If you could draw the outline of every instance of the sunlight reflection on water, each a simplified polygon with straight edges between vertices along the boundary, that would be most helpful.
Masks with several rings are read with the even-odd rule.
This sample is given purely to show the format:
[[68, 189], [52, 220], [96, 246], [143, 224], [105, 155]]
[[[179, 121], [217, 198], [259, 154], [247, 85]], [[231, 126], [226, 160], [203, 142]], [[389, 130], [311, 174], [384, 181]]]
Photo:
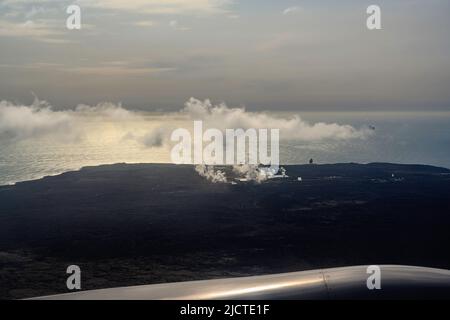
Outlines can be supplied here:
[[[302, 118], [311, 122], [321, 121], [352, 125], [356, 127], [370, 125], [376, 128], [375, 135], [364, 140], [330, 141], [307, 142], [303, 141], [280, 141], [280, 159], [283, 164], [306, 164], [311, 157], [318, 163], [357, 162], [365, 163], [374, 162], [418, 163], [450, 167], [450, 114], [446, 113], [421, 114], [415, 113], [309, 113], [301, 113]], [[135, 136], [143, 136], [147, 132], [162, 125], [169, 128], [184, 127], [192, 125], [181, 120], [170, 120], [155, 116], [151, 116], [139, 121], [117, 122], [96, 120], [88, 121], [83, 125], [84, 136], [77, 142], [59, 142], [54, 139], [27, 140], [13, 143], [0, 142], [0, 185], [13, 183], [18, 181], [29, 180], [73, 170], [86, 166], [117, 163], [163, 163], [170, 162], [170, 146], [153, 148], [145, 147], [134, 139], [126, 138], [131, 132]]]

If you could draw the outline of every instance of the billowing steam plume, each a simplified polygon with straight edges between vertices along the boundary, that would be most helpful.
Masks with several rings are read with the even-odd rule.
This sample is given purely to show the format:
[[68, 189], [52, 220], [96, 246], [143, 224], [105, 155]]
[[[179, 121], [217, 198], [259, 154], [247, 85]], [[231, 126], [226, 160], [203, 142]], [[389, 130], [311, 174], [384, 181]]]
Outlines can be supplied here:
[[224, 171], [214, 169], [214, 166], [201, 165], [197, 165], [195, 168], [196, 172], [201, 176], [214, 183], [226, 183], [227, 181], [226, 175]]

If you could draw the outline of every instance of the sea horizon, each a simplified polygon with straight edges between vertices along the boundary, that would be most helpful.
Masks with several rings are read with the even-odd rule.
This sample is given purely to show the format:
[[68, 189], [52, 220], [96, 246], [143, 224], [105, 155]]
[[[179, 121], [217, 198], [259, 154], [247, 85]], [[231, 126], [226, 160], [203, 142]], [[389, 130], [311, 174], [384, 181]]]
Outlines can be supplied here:
[[[133, 114], [114, 118], [98, 118], [91, 115], [79, 115], [72, 129], [71, 136], [60, 139], [64, 135], [33, 137], [12, 141], [1, 140], [0, 165], [0, 185], [10, 185], [18, 182], [38, 179], [44, 177], [80, 169], [87, 166], [121, 163], [172, 163], [170, 156], [171, 144], [149, 145], [145, 139], [151, 133], [162, 128], [192, 127], [192, 120], [178, 113], [158, 114], [147, 112], [145, 116]], [[381, 162], [405, 164], [419, 164], [450, 168], [450, 129], [447, 124], [450, 120], [450, 113], [442, 112], [415, 112], [377, 113], [358, 112], [344, 113], [304, 112], [291, 112], [287, 113], [274, 113], [273, 118], [290, 119], [296, 115], [309, 125], [320, 123], [352, 126], [356, 130], [370, 126], [374, 128], [373, 133], [363, 138], [335, 139], [331, 136], [325, 139], [313, 140], [290, 139], [286, 136], [280, 140], [280, 163], [287, 165], [308, 163], [311, 158], [317, 163], [362, 163]], [[283, 134], [283, 128], [279, 131]]]

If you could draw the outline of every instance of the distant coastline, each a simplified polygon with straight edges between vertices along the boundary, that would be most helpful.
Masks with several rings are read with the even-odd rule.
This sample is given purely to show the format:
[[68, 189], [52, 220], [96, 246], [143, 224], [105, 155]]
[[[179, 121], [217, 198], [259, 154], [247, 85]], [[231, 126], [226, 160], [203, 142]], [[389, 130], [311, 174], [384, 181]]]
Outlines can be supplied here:
[[[108, 166], [112, 168], [116, 166], [120, 166], [127, 165], [131, 166], [136, 165], [158, 165], [176, 166], [175, 164], [169, 163], [159, 163], [155, 162], [151, 163], [137, 162], [138, 163], [126, 162], [118, 162], [116, 163], [108, 163], [96, 165], [85, 166], [81, 166], [80, 168], [57, 172], [53, 174], [48, 174], [29, 179], [14, 181], [4, 184], [0, 184], [0, 187], [13, 186], [17, 184], [40, 180], [52, 177], [54, 177], [69, 173], [82, 171], [82, 170]], [[345, 165], [345, 164], [364, 165], [391, 165], [423, 167], [428, 167], [432, 168], [441, 169], [444, 171], [448, 170], [450, 173], [450, 168], [439, 166], [426, 164], [412, 163], [401, 163], [379, 162], [358, 163], [356, 162], [342, 162], [340, 163], [319, 163], [313, 165], [322, 166]], [[305, 163], [301, 164], [290, 164], [280, 165], [285, 167], [294, 166], [298, 166], [309, 165]], [[190, 166], [194, 168], [196, 165], [180, 165], [183, 166]], [[228, 167], [226, 166], [219, 166], [222, 167]]]

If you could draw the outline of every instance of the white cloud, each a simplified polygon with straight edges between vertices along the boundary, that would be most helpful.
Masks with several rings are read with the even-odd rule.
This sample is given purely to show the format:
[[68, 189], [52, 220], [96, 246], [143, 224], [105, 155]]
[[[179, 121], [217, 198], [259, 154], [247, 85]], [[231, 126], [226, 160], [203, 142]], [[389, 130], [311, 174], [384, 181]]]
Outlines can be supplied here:
[[130, 133], [124, 138], [134, 140], [143, 145], [149, 147], [159, 147], [170, 143], [170, 133], [174, 128], [170, 128], [170, 124], [172, 119], [186, 118], [191, 121], [198, 120], [203, 120], [204, 129], [213, 128], [224, 131], [226, 129], [280, 129], [280, 139], [287, 140], [310, 142], [315, 142], [323, 140], [339, 140], [364, 139], [373, 134], [373, 130], [367, 127], [357, 129], [349, 125], [343, 125], [335, 123], [328, 123], [320, 122], [311, 124], [303, 120], [299, 115], [295, 115], [288, 117], [281, 117], [277, 116], [272, 113], [260, 112], [249, 112], [242, 107], [232, 108], [223, 103], [214, 106], [209, 99], [202, 101], [191, 97], [185, 104], [184, 108], [178, 112], [164, 114], [161, 118], [161, 122], [168, 122], [167, 126], [162, 126], [149, 132], [143, 136], [136, 136]]
[[0, 101], [0, 138], [11, 140], [20, 140], [35, 137], [45, 136], [50, 134], [61, 135], [72, 134], [73, 130], [73, 123], [71, 115], [66, 112], [61, 112], [53, 111], [50, 105], [44, 102], [40, 102], [36, 100], [31, 106], [20, 105], [16, 105], [6, 101]]
[[67, 42], [66, 40], [57, 38], [63, 34], [62, 28], [58, 29], [53, 26], [52, 24], [45, 20], [41, 20], [37, 21], [28, 20], [24, 22], [13, 22], [2, 20], [0, 20], [0, 36], [15, 37], [26, 37], [47, 42]]
[[29, 69], [33, 69], [37, 70], [46, 69], [51, 69], [60, 68], [64, 65], [63, 64], [48, 62], [32, 62], [34, 63], [20, 64], [0, 64], [0, 68], [8, 68]]
[[138, 21], [133, 23], [133, 25], [141, 27], [151, 27], [155, 26], [155, 22], [150, 20], [141, 20], [143, 21]]
[[26, 105], [16, 104], [6, 101], [0, 101], [0, 139], [3, 141], [16, 141], [30, 139], [37, 139], [49, 136], [64, 141], [77, 141], [82, 135], [79, 126], [80, 122], [85, 121], [85, 116], [94, 117], [101, 117], [102, 119], [119, 120], [129, 120], [139, 117], [135, 112], [126, 110], [120, 104], [102, 103], [94, 106], [82, 105], [78, 105], [74, 110], [55, 111], [49, 103], [41, 101], [36, 98], [32, 105]]
[[[142, 67], [139, 62], [121, 61], [105, 61], [94, 66], [90, 65], [80, 66], [70, 66], [59, 63], [40, 62], [36, 62], [24, 64], [0, 64], [0, 68], [16, 68], [21, 69], [36, 70], [40, 72], [44, 69], [61, 72], [68, 72], [72, 74], [76, 74], [94, 76], [134, 76], [156, 74], [177, 70], [173, 67]], [[141, 63], [147, 63], [146, 61], [140, 62]]]
[[79, 0], [79, 3], [83, 6], [87, 6], [115, 10], [123, 10], [133, 12], [149, 14], [192, 14], [196, 15], [209, 14], [214, 14], [227, 12], [226, 8], [232, 2], [229, 0]]
[[260, 183], [268, 179], [268, 175], [264, 173], [266, 172], [265, 171], [260, 169], [258, 165], [244, 164], [240, 164], [242, 165], [234, 165], [233, 168], [233, 172], [237, 173], [241, 178], [244, 178], [249, 181], [252, 181]]
[[196, 172], [201, 176], [214, 183], [225, 183], [227, 182], [226, 173], [221, 170], [216, 170], [213, 166], [201, 165], [197, 165], [195, 168]]
[[[65, 12], [60, 12], [72, 2], [65, 0], [39, 0], [35, 1], [19, 0], [2, 0], [0, 4], [2, 8], [0, 15], [0, 36], [29, 38], [43, 42], [52, 43], [67, 43], [72, 41], [63, 37], [67, 32], [64, 26]], [[112, 13], [124, 13], [158, 15], [190, 15], [199, 16], [223, 13], [230, 14], [228, 7], [232, 0], [116, 0], [75, 0], [75, 3], [81, 6], [82, 10], [99, 9], [99, 14]], [[127, 23], [140, 27], [154, 27], [155, 21], [145, 19]], [[170, 24], [174, 30], [185, 31], [190, 29], [180, 24], [174, 19]], [[122, 70], [104, 70], [103, 73], [117, 73]], [[83, 21], [82, 30], [90, 27]], [[96, 33], [102, 32], [101, 28], [95, 28]], [[58, 18], [56, 22], [50, 18]], [[46, 19], [42, 18], [45, 13]], [[35, 19], [37, 17], [43, 19]]]
[[81, 114], [93, 116], [99, 116], [104, 118], [108, 118], [114, 120], [128, 120], [137, 117], [136, 113], [132, 111], [123, 108], [121, 104], [115, 104], [107, 102], [103, 102], [94, 106], [92, 106], [81, 104], [76, 107], [74, 111], [68, 111], [77, 114]]
[[177, 20], [173, 20], [169, 22], [169, 26], [175, 30], [184, 31], [190, 30], [189, 29], [189, 28], [184, 26], [180, 26], [180, 25]]
[[294, 7], [285, 8], [287, 9], [283, 10], [283, 15], [286, 15], [296, 13], [302, 10], [301, 9], [301, 8], [297, 6], [292, 6]]
[[[261, 183], [269, 179], [279, 172], [277, 172], [271, 168], [267, 167], [261, 167], [257, 165], [245, 164], [241, 164], [239, 165], [235, 165], [232, 167], [232, 171], [234, 174], [234, 179], [243, 179], [246, 181], [252, 181], [257, 183]], [[226, 174], [225, 171], [218, 169], [213, 165], [207, 165], [204, 164], [200, 165], [196, 165], [195, 170], [199, 175], [205, 178], [209, 181], [215, 183], [227, 183], [229, 179]], [[283, 167], [282, 170], [285, 171]]]
[[146, 75], [148, 74], [166, 72], [175, 70], [175, 68], [171, 68], [167, 67], [166, 68], [152, 67], [136, 67], [120, 65], [112, 65], [108, 66], [91, 66], [69, 67], [63, 68], [60, 70], [84, 75], [111, 76], [135, 75]]
[[35, 7], [33, 6], [25, 15], [26, 18], [31, 18], [38, 14], [46, 12], [44, 11], [46, 10], [42, 7]]
[[241, 128], [244, 129], [252, 128], [259, 129], [265, 128], [272, 129], [280, 129], [280, 135], [281, 139], [289, 139], [303, 141], [311, 141], [329, 139], [335, 140], [356, 139], [363, 139], [370, 135], [373, 131], [368, 128], [357, 129], [349, 125], [343, 125], [335, 123], [328, 123], [320, 122], [312, 124], [305, 121], [298, 115], [287, 117], [280, 117], [263, 112], [252, 112], [246, 111], [244, 107], [234, 108], [230, 108], [224, 103], [213, 105], [210, 100], [201, 101], [192, 97], [185, 105], [185, 108], [180, 112], [195, 120], [203, 120], [206, 126], [223, 130], [228, 128], [233, 129]]
[[0, 6], [31, 16], [53, 10], [55, 6], [66, 7], [70, 4], [77, 4], [84, 8], [97, 8], [106, 10], [121, 11], [126, 11], [139, 14], [170, 15], [178, 14], [182, 15], [186, 14], [199, 15], [225, 13], [229, 13], [228, 7], [232, 4], [233, 0], [72, 0], [3, 0], [1, 1]]
[[[251, 128], [260, 129], [280, 129], [280, 138], [286, 140], [306, 141], [364, 139], [374, 132], [369, 128], [357, 129], [349, 125], [344, 125], [333, 123], [308, 123], [297, 115], [286, 117], [277, 116], [271, 113], [261, 112], [250, 112], [241, 107], [231, 108], [224, 104], [213, 105], [209, 100], [202, 101], [191, 97], [180, 112], [168, 113], [160, 116], [161, 126], [148, 132], [147, 134], [136, 136], [131, 132], [125, 139], [132, 139], [147, 147], [159, 147], [167, 144], [170, 136], [172, 120], [183, 118], [189, 122], [193, 120], [202, 120], [204, 124], [204, 129], [215, 128], [222, 130], [229, 129], [247, 129]], [[79, 124], [89, 117], [97, 117], [101, 119], [121, 121], [135, 120], [146, 121], [140, 113], [123, 108], [121, 104], [103, 103], [92, 106], [80, 104], [73, 109], [62, 111], [55, 111], [47, 102], [36, 99], [32, 105], [20, 105], [5, 101], [0, 101], [0, 138], [13, 141], [31, 138], [38, 138], [50, 135], [62, 139], [73, 139], [78, 138], [82, 135]]]

